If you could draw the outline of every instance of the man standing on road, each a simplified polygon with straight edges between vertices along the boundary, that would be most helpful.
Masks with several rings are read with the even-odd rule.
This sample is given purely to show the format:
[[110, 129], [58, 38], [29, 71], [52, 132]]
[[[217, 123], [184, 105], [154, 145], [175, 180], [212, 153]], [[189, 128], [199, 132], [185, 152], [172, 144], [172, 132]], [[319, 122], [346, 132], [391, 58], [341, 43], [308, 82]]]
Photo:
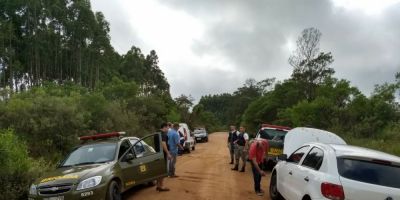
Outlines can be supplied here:
[[[166, 161], [165, 165], [167, 165], [168, 161], [169, 160], [172, 158], [170, 153], [167, 147], [168, 135], [167, 137], [168, 127], [167, 123], [162, 123], [160, 131], [161, 131], [162, 143], [162, 148], [164, 155], [164, 157]], [[164, 178], [162, 177], [157, 180], [157, 185], [156, 190], [160, 192], [169, 191], [169, 189], [163, 186]], [[167, 166], [165, 167], [168, 168]], [[159, 141], [158, 139], [157, 141]]]
[[247, 154], [246, 150], [246, 146], [248, 142], [249, 138], [248, 134], [245, 132], [245, 128], [242, 126], [241, 125], [239, 134], [237, 137], [236, 141], [234, 141], [236, 147], [235, 157], [236, 161], [235, 166], [232, 170], [238, 170], [239, 168], [239, 163], [241, 159], [242, 161], [242, 167], [240, 171], [241, 172], [245, 172], [245, 168], [247, 159], [246, 153]]
[[169, 150], [171, 155], [171, 159], [169, 160], [168, 169], [168, 173], [169, 177], [174, 178], [178, 177], [175, 173], [175, 167], [177, 159], [178, 153], [178, 148], [182, 150], [184, 149], [180, 143], [180, 138], [178, 133], [179, 125], [178, 123], [174, 123], [172, 128], [168, 133], [168, 142]]
[[251, 144], [249, 152], [249, 158], [251, 161], [253, 175], [254, 181], [254, 187], [255, 191], [258, 196], [263, 196], [265, 191], [261, 190], [261, 177], [266, 175], [264, 171], [261, 170], [262, 163], [264, 162], [264, 158], [267, 151], [269, 147], [268, 140], [262, 139], [257, 139]]
[[234, 154], [235, 156], [234, 152], [235, 148], [234, 145], [234, 141], [236, 141], [237, 137], [238, 134], [235, 126], [231, 125], [230, 128], [230, 130], [228, 134], [229, 134], [228, 137], [227, 144], [229, 149], [230, 157], [231, 161], [230, 164], [234, 164]]

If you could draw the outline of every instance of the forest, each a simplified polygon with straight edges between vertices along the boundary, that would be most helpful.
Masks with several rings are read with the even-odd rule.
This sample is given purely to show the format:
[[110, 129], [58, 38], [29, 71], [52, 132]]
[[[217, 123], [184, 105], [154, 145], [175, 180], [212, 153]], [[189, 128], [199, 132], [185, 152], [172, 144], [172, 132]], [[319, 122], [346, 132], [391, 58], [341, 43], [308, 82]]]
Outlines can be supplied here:
[[249, 133], [254, 134], [261, 123], [270, 123], [294, 127], [307, 126], [329, 130], [341, 135], [350, 143], [379, 149], [400, 156], [400, 108], [399, 103], [400, 73], [392, 75], [396, 81], [377, 85], [373, 93], [367, 97], [347, 80], [336, 78], [334, 69], [330, 67], [334, 60], [333, 54], [319, 50], [319, 44], [323, 34], [316, 28], [307, 28], [301, 34], [297, 42], [297, 49], [289, 59], [288, 64], [294, 67], [290, 78], [283, 80], [276, 80], [272, 75], [262, 80], [249, 79], [233, 93], [204, 95], [195, 106], [194, 99], [189, 95], [182, 95], [175, 98], [171, 97], [169, 82], [160, 68], [158, 55], [154, 50], [145, 55], [140, 48], [133, 46], [124, 55], [116, 52], [110, 42], [110, 26], [101, 12], [93, 12], [89, 0], [5, 0], [0, 2], [0, 184], [1, 199], [25, 199], [29, 185], [36, 178], [56, 165], [79, 142], [76, 137], [110, 131], [126, 131], [128, 135], [142, 136], [156, 131], [161, 123], [167, 121], [175, 122], [182, 121], [187, 123], [192, 127], [206, 127], [209, 132], [225, 130], [231, 124], [246, 126]]
[[158, 65], [158, 54], [153, 50], [146, 55], [137, 47], [133, 46], [129, 51], [122, 55], [115, 51], [110, 42], [110, 28], [102, 13], [92, 11], [89, 0], [6, 0], [0, 2], [0, 159], [0, 186], [1, 199], [26, 199], [27, 189], [32, 181], [48, 169], [52, 168], [75, 146], [80, 144], [76, 137], [110, 131], [126, 131], [128, 135], [142, 136], [156, 131], [161, 123], [167, 121], [181, 121], [181, 114], [189, 111], [171, 97], [169, 83]]

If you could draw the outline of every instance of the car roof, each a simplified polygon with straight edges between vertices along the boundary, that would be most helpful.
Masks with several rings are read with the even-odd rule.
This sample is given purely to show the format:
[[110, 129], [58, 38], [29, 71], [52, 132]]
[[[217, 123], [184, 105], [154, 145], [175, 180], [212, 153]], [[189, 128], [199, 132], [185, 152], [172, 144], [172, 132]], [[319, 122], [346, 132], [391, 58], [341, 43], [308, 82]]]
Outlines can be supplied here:
[[355, 157], [360, 158], [375, 159], [394, 162], [400, 164], [400, 157], [386, 153], [379, 151], [362, 147], [355, 146], [349, 145], [344, 145], [330, 144], [330, 145], [335, 151], [337, 156], [340, 157]]

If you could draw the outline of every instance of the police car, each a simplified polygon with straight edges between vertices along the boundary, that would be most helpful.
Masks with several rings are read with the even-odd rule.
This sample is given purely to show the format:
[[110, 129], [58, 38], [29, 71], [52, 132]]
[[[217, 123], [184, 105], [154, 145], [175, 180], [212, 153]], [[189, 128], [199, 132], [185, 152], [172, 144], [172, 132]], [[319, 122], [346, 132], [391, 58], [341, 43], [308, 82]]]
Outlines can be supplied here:
[[267, 154], [267, 160], [263, 163], [265, 164], [265, 168], [270, 169], [272, 169], [275, 164], [277, 163], [279, 155], [283, 154], [284, 142], [287, 132], [292, 129], [290, 127], [282, 126], [267, 124], [262, 124], [261, 127], [256, 136], [256, 138], [260, 138], [268, 140], [269, 144], [269, 148]]
[[167, 176], [167, 171], [164, 157], [161, 145], [161, 134], [152, 134], [140, 139], [135, 137], [123, 137], [123, 132], [109, 133], [80, 137], [83, 144], [73, 149], [69, 155], [60, 163], [56, 169], [35, 181], [29, 189], [29, 200], [76, 200], [80, 199], [97, 200], [117, 200], [121, 199], [121, 193], [139, 184], [151, 183], [158, 178]]

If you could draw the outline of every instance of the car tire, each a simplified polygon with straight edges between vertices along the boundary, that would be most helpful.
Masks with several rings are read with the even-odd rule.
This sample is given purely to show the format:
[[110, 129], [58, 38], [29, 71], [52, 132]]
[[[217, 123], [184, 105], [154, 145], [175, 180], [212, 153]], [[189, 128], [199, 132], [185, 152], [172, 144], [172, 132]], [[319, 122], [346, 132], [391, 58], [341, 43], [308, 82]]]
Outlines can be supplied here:
[[276, 164], [276, 163], [270, 160], [268, 160], [265, 167], [266, 170], [271, 171], [273, 169]]
[[272, 200], [284, 200], [283, 198], [279, 192], [277, 186], [277, 176], [275, 172], [272, 175], [272, 176], [270, 180], [270, 186], [269, 190], [270, 198]]
[[192, 149], [193, 152], [195, 150], [195, 146], [193, 146]]
[[106, 199], [109, 200], [119, 200], [123, 199], [121, 197], [121, 190], [119, 184], [115, 181], [111, 181], [111, 183], [110, 183], [108, 188], [107, 193]]
[[156, 180], [154, 180], [149, 182], [148, 181], [147, 186], [152, 187], [156, 185]]
[[208, 136], [205, 140], [205, 142], [208, 142]]

